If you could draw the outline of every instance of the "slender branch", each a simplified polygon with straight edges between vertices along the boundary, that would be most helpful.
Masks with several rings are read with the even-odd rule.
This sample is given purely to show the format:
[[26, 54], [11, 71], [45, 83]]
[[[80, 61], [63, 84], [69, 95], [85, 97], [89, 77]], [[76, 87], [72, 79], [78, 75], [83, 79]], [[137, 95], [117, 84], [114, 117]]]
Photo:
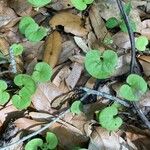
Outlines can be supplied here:
[[122, 100], [117, 97], [116, 97], [104, 92], [93, 90], [89, 88], [85, 87], [81, 87], [81, 89], [85, 91], [88, 95], [92, 94], [93, 95], [101, 96], [110, 100], [115, 101], [125, 106], [125, 107], [129, 107], [130, 106], [126, 101]]
[[13, 51], [13, 49], [11, 48], [9, 48], [9, 54], [11, 67], [11, 72], [15, 74], [17, 73], [17, 70], [15, 58]]
[[59, 120], [65, 116], [63, 115], [65, 115], [71, 110], [67, 109], [66, 111], [62, 113], [56, 118], [52, 118], [53, 121], [52, 121], [40, 129], [26, 136], [19, 140], [8, 145], [4, 147], [0, 148], [0, 150], [7, 150], [11, 147], [15, 145], [18, 145], [27, 140], [30, 138], [31, 138], [42, 132], [47, 129], [52, 125]]

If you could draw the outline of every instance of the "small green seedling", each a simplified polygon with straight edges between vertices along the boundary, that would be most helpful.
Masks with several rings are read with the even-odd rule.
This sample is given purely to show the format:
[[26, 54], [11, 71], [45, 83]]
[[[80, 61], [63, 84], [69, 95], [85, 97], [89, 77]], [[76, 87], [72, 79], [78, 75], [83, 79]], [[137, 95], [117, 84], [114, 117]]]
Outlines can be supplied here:
[[25, 146], [25, 150], [38, 150], [38, 148], [42, 149], [43, 150], [53, 150], [57, 147], [58, 143], [58, 140], [55, 134], [51, 132], [47, 132], [46, 138], [46, 142], [44, 143], [42, 139], [38, 138], [33, 139], [26, 144]]
[[7, 87], [7, 83], [5, 81], [1, 80], [0, 81], [0, 105], [3, 105], [7, 103], [10, 97], [10, 94], [6, 91]]
[[114, 106], [110, 106], [105, 108], [99, 113], [99, 122], [103, 128], [107, 129], [109, 131], [114, 131], [118, 130], [120, 126], [121, 126], [123, 122], [121, 118], [116, 116], [118, 113], [118, 111], [116, 107]]
[[128, 76], [126, 80], [126, 84], [122, 85], [119, 91], [119, 95], [124, 98], [130, 101], [138, 101], [143, 94], [147, 91], [147, 84], [145, 80], [140, 76], [135, 74], [132, 74]]
[[[121, 31], [126, 32], [128, 32], [126, 25], [122, 17], [121, 15], [121, 17], [118, 21], [118, 19], [114, 17], [109, 18], [106, 22], [106, 27], [110, 29], [112, 29], [116, 27], [120, 27]], [[124, 9], [127, 15], [129, 15], [131, 11], [132, 5], [131, 7], [131, 2], [127, 3], [126, 3], [124, 7]], [[134, 21], [130, 19], [129, 18], [130, 25], [133, 32], [137, 31], [136, 30], [136, 25]]]
[[83, 108], [83, 105], [81, 101], [78, 100], [74, 102], [71, 106], [70, 110], [73, 114], [77, 114], [78, 115], [82, 112]]
[[107, 50], [103, 52], [103, 53], [97, 50], [93, 50], [89, 51], [86, 55], [85, 62], [85, 67], [89, 74], [96, 78], [100, 79], [104, 79], [110, 77], [111, 75], [114, 71], [118, 61], [118, 57], [116, 53], [115, 52], [111, 50]]
[[77, 9], [81, 11], [85, 10], [87, 7], [87, 5], [93, 3], [94, 0], [71, 0], [72, 5]]
[[32, 79], [33, 78], [35, 82], [44, 82], [49, 81], [52, 75], [52, 70], [51, 65], [50, 67], [47, 63], [43, 62], [39, 62], [41, 63], [37, 63], [34, 69], [34, 71], [32, 75]]
[[13, 46], [12, 44], [10, 48], [13, 50], [14, 55], [17, 56], [22, 54], [24, 48], [23, 47], [21, 44], [13, 44]]
[[146, 50], [146, 46], [147, 46], [149, 42], [146, 36], [138, 36], [140, 37], [136, 38], [135, 43], [135, 45], [138, 51], [145, 51]]
[[44, 6], [50, 3], [52, 1], [50, 0], [28, 0], [29, 3], [34, 7], [35, 7], [39, 8]]
[[20, 22], [19, 25], [19, 29], [22, 34], [24, 34], [27, 39], [32, 42], [37, 42], [43, 39], [47, 34], [47, 29], [43, 27], [41, 27], [36, 23], [35, 22], [31, 17], [25, 16], [27, 17], [23, 17]]
[[28, 75], [22, 74], [17, 75], [14, 79], [14, 82], [17, 86], [22, 87], [18, 94], [13, 95], [12, 98], [12, 102], [15, 107], [20, 110], [25, 109], [29, 106], [30, 106], [31, 102], [31, 97], [34, 93], [36, 89], [36, 85], [34, 80]]

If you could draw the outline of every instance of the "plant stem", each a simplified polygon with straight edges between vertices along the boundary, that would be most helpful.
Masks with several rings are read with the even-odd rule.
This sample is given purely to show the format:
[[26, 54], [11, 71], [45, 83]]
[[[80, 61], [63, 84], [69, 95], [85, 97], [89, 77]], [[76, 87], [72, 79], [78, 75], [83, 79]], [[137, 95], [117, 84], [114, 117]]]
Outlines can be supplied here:
[[116, 97], [104, 92], [93, 90], [89, 88], [85, 87], [81, 87], [81, 89], [85, 91], [88, 95], [92, 94], [93, 95], [101, 96], [108, 99], [119, 103], [125, 106], [125, 107], [129, 107], [130, 106], [126, 101], [122, 100], [117, 97]]

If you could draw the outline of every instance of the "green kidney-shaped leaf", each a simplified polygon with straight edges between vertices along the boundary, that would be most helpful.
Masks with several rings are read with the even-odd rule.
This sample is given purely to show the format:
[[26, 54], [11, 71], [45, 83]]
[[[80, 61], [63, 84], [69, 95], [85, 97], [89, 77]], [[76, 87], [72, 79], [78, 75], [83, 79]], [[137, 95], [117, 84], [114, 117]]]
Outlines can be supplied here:
[[114, 17], [110, 18], [106, 21], [106, 27], [110, 29], [111, 29], [119, 25], [119, 21]]
[[70, 111], [75, 114], [80, 114], [81, 113], [83, 109], [83, 105], [81, 101], [75, 101], [71, 106]]
[[39, 28], [36, 32], [32, 32], [31, 34], [27, 36], [27, 39], [32, 42], [37, 42], [43, 39], [47, 34], [47, 29], [43, 27], [39, 27]]
[[87, 4], [82, 0], [71, 0], [72, 5], [77, 9], [81, 11], [85, 10], [87, 8]]
[[58, 140], [56, 135], [55, 134], [51, 132], [47, 132], [46, 137], [47, 147], [50, 149], [55, 149], [56, 148], [58, 144]]
[[146, 46], [147, 46], [149, 42], [146, 36], [141, 36], [137, 38], [136, 37], [135, 43], [135, 47], [136, 45], [137, 50], [141, 51], [145, 51], [146, 50]]
[[19, 31], [23, 34], [25, 34], [25, 31], [27, 27], [31, 24], [34, 24], [35, 22], [31, 17], [27, 16], [26, 17], [22, 17], [21, 21], [19, 23]]
[[128, 76], [126, 82], [128, 83], [123, 85], [122, 85], [119, 91], [119, 95], [124, 98], [130, 101], [138, 101], [143, 94], [147, 91], [147, 84], [144, 79], [140, 76], [135, 74], [132, 74]]
[[1, 80], [0, 81], [0, 105], [3, 105], [7, 103], [10, 97], [10, 94], [4, 90], [8, 89], [7, 88], [7, 83], [5, 81]]
[[43, 143], [42, 139], [38, 138], [37, 138], [30, 140], [25, 146], [25, 150], [38, 150], [39, 147], [42, 147]]
[[17, 56], [22, 54], [24, 48], [23, 47], [21, 44], [13, 44], [13, 46], [12, 44], [10, 48], [13, 50], [14, 55]]
[[18, 86], [23, 88], [21, 89], [26, 89], [30, 95], [34, 94], [35, 90], [36, 90], [36, 86], [35, 81], [28, 75], [24, 74], [21, 74], [17, 75], [14, 79], [14, 83]]
[[52, 75], [52, 70], [51, 65], [50, 67], [47, 63], [43, 62], [41, 62], [37, 64], [36, 65], [34, 69], [34, 73], [33, 71], [32, 78], [33, 78], [35, 82], [44, 82], [49, 81]]
[[107, 50], [102, 53], [100, 51], [96, 50], [92, 50], [90, 51], [86, 54], [85, 63], [85, 67], [89, 74], [96, 78], [100, 79], [104, 79], [109, 77], [114, 71], [117, 64], [118, 58], [117, 54], [113, 51], [111, 50]]
[[118, 113], [118, 111], [116, 107], [112, 106], [108, 107], [107, 107], [102, 110], [99, 115], [99, 122], [103, 128], [105, 128], [109, 131], [115, 131], [121, 126], [123, 122], [121, 118], [120, 117], [116, 117], [116, 116]]
[[35, 7], [39, 8], [44, 6], [50, 3], [52, 1], [50, 0], [28, 0], [29, 3], [34, 7]]

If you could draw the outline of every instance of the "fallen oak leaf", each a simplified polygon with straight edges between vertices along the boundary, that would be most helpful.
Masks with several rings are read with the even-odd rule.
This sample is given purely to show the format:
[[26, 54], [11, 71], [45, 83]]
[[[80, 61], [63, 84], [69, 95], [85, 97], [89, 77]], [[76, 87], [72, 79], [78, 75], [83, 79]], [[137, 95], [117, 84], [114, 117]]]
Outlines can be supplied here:
[[68, 33], [71, 33], [78, 36], [83, 36], [87, 35], [88, 31], [87, 29], [83, 27], [83, 23], [81, 17], [80, 17], [77, 15], [67, 12], [63, 12], [56, 14], [50, 21], [49, 23], [52, 28], [55, 29], [56, 29], [57, 26], [62, 26], [64, 27], [64, 31]]

